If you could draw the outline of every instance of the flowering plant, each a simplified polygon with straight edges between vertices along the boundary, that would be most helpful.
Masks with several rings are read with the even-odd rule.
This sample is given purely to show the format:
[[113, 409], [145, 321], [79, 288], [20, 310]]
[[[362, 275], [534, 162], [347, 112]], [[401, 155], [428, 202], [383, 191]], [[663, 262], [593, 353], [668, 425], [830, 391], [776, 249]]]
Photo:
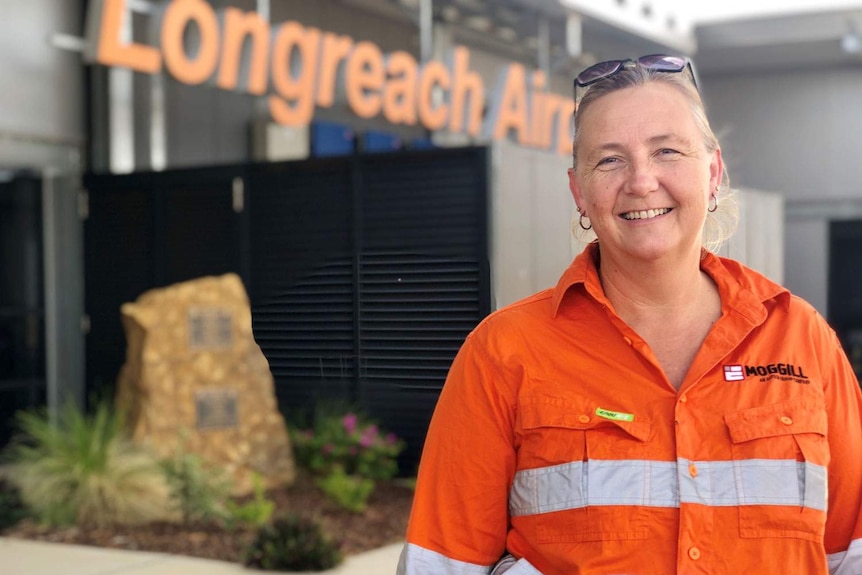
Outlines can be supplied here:
[[348, 412], [341, 415], [330, 415], [318, 417], [312, 429], [291, 429], [291, 437], [298, 464], [318, 474], [327, 475], [339, 466], [347, 475], [358, 475], [372, 480], [392, 478], [397, 472], [397, 457], [405, 447], [405, 442], [392, 433], [383, 433], [376, 423], [367, 420], [354, 412]]

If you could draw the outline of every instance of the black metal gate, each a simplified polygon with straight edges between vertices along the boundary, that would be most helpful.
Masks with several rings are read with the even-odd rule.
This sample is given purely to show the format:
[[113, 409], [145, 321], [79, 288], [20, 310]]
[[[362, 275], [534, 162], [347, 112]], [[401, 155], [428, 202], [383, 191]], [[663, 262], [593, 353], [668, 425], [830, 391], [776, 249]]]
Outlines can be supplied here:
[[466, 334], [490, 311], [490, 285], [488, 261], [487, 149], [463, 148], [134, 174], [121, 176], [91, 175], [85, 179], [91, 209], [85, 227], [85, 303], [92, 324], [87, 343], [87, 381], [90, 390], [110, 391], [124, 358], [125, 344], [118, 307], [149, 289], [204, 275], [237, 272], [249, 291], [255, 336], [270, 364], [281, 409], [287, 415], [327, 398], [350, 400], [409, 443], [401, 462], [402, 472], [413, 474], [433, 407], [449, 366]]

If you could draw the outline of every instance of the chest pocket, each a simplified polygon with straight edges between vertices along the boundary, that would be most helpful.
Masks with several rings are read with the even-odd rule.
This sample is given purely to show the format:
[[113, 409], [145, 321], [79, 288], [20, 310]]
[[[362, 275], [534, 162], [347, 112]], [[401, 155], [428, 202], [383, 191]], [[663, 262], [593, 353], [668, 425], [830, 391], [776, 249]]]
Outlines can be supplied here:
[[542, 396], [522, 399], [519, 405], [521, 440], [518, 452], [518, 468], [510, 495], [510, 512], [513, 522], [536, 534], [538, 543], [559, 543], [647, 538], [648, 522], [646, 516], [638, 510], [620, 512], [619, 505], [639, 505], [648, 496], [650, 463], [644, 460], [651, 425], [648, 419], [635, 417], [635, 421], [616, 421], [596, 415], [598, 404], [586, 398], [561, 398]]
[[725, 415], [725, 419], [732, 443], [733, 475], [739, 512], [739, 528], [741, 537], [787, 537], [822, 541], [825, 525], [828, 494], [827, 485], [827, 468], [829, 461], [826, 414], [822, 402], [803, 399], [798, 399], [773, 405], [749, 409]]

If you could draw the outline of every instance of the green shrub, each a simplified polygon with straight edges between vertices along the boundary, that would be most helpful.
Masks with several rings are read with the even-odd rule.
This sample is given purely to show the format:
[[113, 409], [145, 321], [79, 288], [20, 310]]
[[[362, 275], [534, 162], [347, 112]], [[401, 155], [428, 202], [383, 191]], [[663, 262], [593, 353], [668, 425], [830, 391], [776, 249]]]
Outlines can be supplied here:
[[316, 481], [316, 485], [324, 492], [329, 499], [344, 508], [355, 513], [361, 513], [366, 509], [367, 501], [375, 487], [373, 480], [356, 475], [347, 475], [341, 467], [336, 467], [329, 475]]
[[230, 483], [218, 469], [206, 464], [200, 456], [185, 450], [185, 438], [181, 437], [175, 456], [161, 462], [170, 490], [171, 499], [185, 524], [197, 522], [210, 523], [226, 521], [227, 516], [225, 504], [229, 497], [231, 487]]
[[253, 474], [254, 494], [252, 499], [242, 504], [229, 499], [226, 504], [226, 525], [227, 529], [233, 529], [238, 525], [246, 525], [259, 528], [268, 523], [275, 509], [275, 504], [266, 498], [262, 479], [259, 474]]
[[342, 555], [337, 545], [324, 534], [319, 524], [311, 520], [293, 514], [275, 521], [270, 525], [262, 527], [245, 553], [244, 562], [246, 566], [265, 570], [284, 571], [321, 571], [333, 568], [342, 562]]
[[9, 528], [15, 525], [21, 520], [27, 516], [27, 510], [20, 496], [20, 491], [12, 484], [4, 480], [0, 479], [0, 533]]
[[329, 475], [336, 467], [340, 467], [349, 475], [357, 475], [374, 480], [392, 478], [397, 472], [397, 457], [405, 447], [405, 443], [391, 433], [382, 433], [377, 425], [353, 412], [348, 412], [342, 415], [327, 415], [315, 418], [313, 429], [291, 429], [291, 438], [297, 463], [319, 475]]
[[87, 525], [134, 524], [167, 517], [170, 511], [168, 486], [155, 456], [124, 434], [122, 416], [104, 400], [97, 404], [93, 416], [86, 416], [70, 402], [60, 409], [53, 423], [46, 413], [20, 412], [16, 415], [19, 431], [8, 449], [9, 479], [20, 491], [25, 504], [40, 521], [55, 525], [78, 524]]

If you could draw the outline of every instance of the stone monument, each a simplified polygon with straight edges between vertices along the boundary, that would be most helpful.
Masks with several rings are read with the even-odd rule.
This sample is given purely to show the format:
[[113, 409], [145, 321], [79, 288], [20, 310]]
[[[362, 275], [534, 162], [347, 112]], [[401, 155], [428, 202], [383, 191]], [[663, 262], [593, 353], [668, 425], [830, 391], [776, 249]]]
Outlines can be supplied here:
[[135, 301], [121, 305], [121, 317], [127, 341], [127, 356], [117, 382], [117, 406], [125, 410], [133, 439], [150, 444], [162, 457], [173, 457], [180, 449], [200, 455], [205, 461], [222, 470], [233, 483], [235, 494], [251, 492], [253, 475], [259, 474], [267, 487], [290, 485], [295, 477], [295, 464], [286, 424], [278, 408], [268, 362], [254, 339], [249, 301], [240, 278], [233, 273], [216, 277], [205, 277], [146, 292]]

